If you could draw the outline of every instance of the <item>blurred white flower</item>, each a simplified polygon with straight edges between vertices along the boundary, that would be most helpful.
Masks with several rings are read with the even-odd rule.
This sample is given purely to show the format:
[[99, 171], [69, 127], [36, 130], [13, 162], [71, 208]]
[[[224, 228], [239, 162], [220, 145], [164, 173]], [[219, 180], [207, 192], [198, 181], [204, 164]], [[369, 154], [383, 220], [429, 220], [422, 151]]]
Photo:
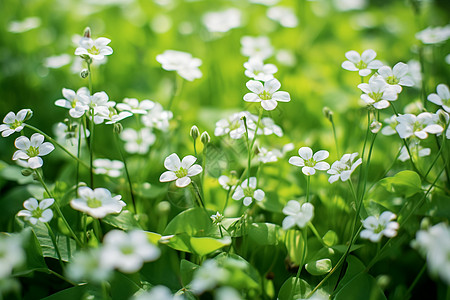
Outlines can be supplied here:
[[415, 37], [423, 43], [426, 44], [436, 44], [444, 42], [450, 37], [450, 24], [449, 24], [444, 27], [429, 27], [421, 31], [416, 33]]
[[398, 123], [395, 115], [393, 115], [389, 118], [384, 119], [384, 123], [388, 126], [383, 126], [382, 130], [381, 128], [381, 133], [384, 135], [388, 136], [396, 134], [397, 132], [395, 128], [396, 127]]
[[234, 28], [241, 26], [241, 11], [236, 8], [230, 8], [225, 10], [216, 12], [208, 12], [203, 15], [202, 20], [208, 31], [213, 33], [218, 32], [223, 33], [228, 31]]
[[164, 165], [169, 171], [164, 172], [160, 177], [160, 182], [165, 182], [176, 181], [175, 184], [178, 187], [185, 187], [191, 183], [191, 177], [200, 174], [203, 170], [201, 166], [197, 164], [194, 164], [196, 160], [195, 156], [189, 155], [184, 157], [181, 162], [176, 153], [173, 153], [167, 157], [164, 162]]
[[311, 221], [314, 215], [314, 206], [310, 203], [305, 203], [301, 205], [298, 201], [290, 200], [283, 209], [282, 212], [288, 217], [285, 217], [282, 223], [283, 230], [287, 230], [291, 228], [296, 225], [300, 228], [304, 228], [307, 223]]
[[74, 255], [67, 267], [66, 272], [66, 276], [76, 282], [87, 282], [100, 283], [110, 278], [113, 270], [111, 266], [105, 264], [103, 258], [101, 254], [101, 248], [90, 248], [89, 250], [85, 250], [77, 251]]
[[55, 101], [55, 105], [64, 108], [69, 109], [69, 115], [74, 118], [78, 118], [84, 115], [84, 113], [90, 108], [85, 102], [85, 100], [81, 98], [81, 95], [85, 95], [86, 97], [90, 96], [89, 88], [83, 87], [78, 89], [76, 93], [73, 90], [64, 88], [62, 89], [62, 93], [65, 99], [59, 99]]
[[[278, 136], [278, 137], [282, 137], [283, 136], [283, 132], [281, 128], [277, 125], [275, 123], [270, 117], [265, 117], [261, 119], [260, 129], [261, 128], [262, 130], [264, 135], [269, 135], [274, 134]], [[258, 134], [260, 134], [259, 131], [258, 129]]]
[[254, 199], [258, 201], [262, 201], [264, 199], [265, 195], [264, 191], [256, 188], [257, 186], [257, 181], [256, 177], [250, 177], [249, 179], [245, 179], [240, 186], [238, 186], [235, 190], [234, 194], [232, 195], [232, 199], [237, 200], [241, 200], [243, 197], [243, 205], [248, 206], [253, 202], [253, 198]]
[[267, 36], [252, 37], [250, 36], [243, 36], [240, 41], [241, 41], [241, 54], [248, 57], [258, 58], [262, 60], [266, 59], [273, 55], [274, 51], [269, 39]]
[[415, 60], [411, 60], [407, 62], [409, 71], [408, 74], [410, 76], [414, 83], [413, 87], [419, 88], [421, 85], [422, 79], [421, 66], [419, 61]]
[[124, 147], [127, 152], [132, 154], [134, 153], [143, 154], [147, 153], [151, 145], [153, 145], [156, 140], [156, 136], [155, 135], [150, 128], [145, 127], [137, 131], [131, 128], [126, 128], [120, 133], [120, 137], [125, 143]]
[[101, 252], [102, 259], [105, 265], [115, 268], [124, 273], [133, 273], [139, 271], [145, 262], [157, 260], [160, 256], [161, 252], [158, 247], [151, 243], [146, 233], [141, 230], [133, 230], [127, 233], [120, 230], [111, 230], [104, 236], [103, 245]]
[[329, 178], [329, 183], [333, 183], [340, 179], [344, 182], [350, 179], [351, 175], [355, 170], [362, 162], [362, 159], [360, 158], [354, 161], [359, 154], [356, 152], [351, 154], [344, 154], [341, 159], [333, 163], [327, 173], [331, 175]]
[[418, 139], [423, 139], [427, 138], [429, 133], [434, 134], [443, 133], [443, 127], [437, 124], [438, 120], [438, 116], [428, 112], [424, 112], [416, 116], [412, 114], [408, 114], [400, 115], [396, 118], [398, 122], [396, 129], [399, 135], [403, 139], [413, 136], [420, 138]]
[[250, 57], [248, 61], [244, 63], [244, 67], [246, 68], [245, 73], [246, 76], [253, 79], [263, 81], [267, 81], [274, 78], [273, 74], [277, 72], [278, 70], [276, 66], [272, 64], [264, 64], [264, 63], [261, 59], [257, 58]]
[[[417, 152], [418, 157], [423, 157], [428, 156], [432, 153], [430, 148], [423, 148], [420, 144], [412, 143], [409, 145], [410, 151], [414, 152], [412, 153], [413, 155]], [[410, 159], [410, 157], [407, 148], [403, 145], [400, 150], [400, 155], [397, 157], [400, 161], [404, 162]]]
[[[246, 111], [235, 113], [230, 116], [230, 117], [220, 120], [216, 123], [216, 127], [214, 133], [215, 136], [221, 136], [229, 134], [232, 139], [239, 139], [243, 137], [246, 131], [244, 122], [243, 117], [246, 117], [247, 126], [249, 133], [249, 139], [253, 139], [255, 133], [258, 117]], [[258, 133], [262, 132], [259, 127]]]
[[292, 28], [296, 27], [298, 25], [298, 21], [297, 17], [294, 12], [294, 11], [291, 7], [279, 6], [273, 6], [275, 7], [270, 7], [267, 11], [267, 17], [273, 20], [278, 22], [281, 26], [285, 27]]
[[224, 218], [224, 216], [218, 212], [216, 212], [216, 214], [211, 215], [210, 218], [212, 219], [213, 223], [213, 224], [220, 225], [221, 221], [222, 222]]
[[79, 198], [72, 199], [70, 202], [71, 207], [76, 210], [87, 213], [89, 215], [97, 219], [102, 218], [109, 214], [117, 214], [121, 212], [126, 203], [121, 200], [121, 196], [119, 195], [112, 197], [110, 191], [104, 188], [95, 188], [93, 191], [91, 188], [84, 186], [78, 188], [78, 194]]
[[158, 285], [153, 287], [151, 287], [153, 288], [149, 291], [144, 292], [137, 295], [132, 298], [132, 300], [181, 300], [186, 299], [182, 296], [176, 295], [172, 295], [172, 294], [171, 290], [167, 287], [162, 285]]
[[72, 59], [72, 58], [70, 55], [66, 54], [63, 54], [59, 55], [48, 57], [44, 60], [44, 63], [43, 63], [45, 67], [55, 69], [60, 68], [70, 63]]
[[216, 261], [212, 259], [207, 259], [194, 273], [193, 279], [190, 284], [191, 289], [194, 294], [198, 295], [203, 293], [204, 291], [211, 290], [216, 287], [219, 283], [227, 280], [227, 277], [231, 274], [225, 269], [220, 267]]
[[[444, 131], [446, 127], [446, 132], [445, 134], [447, 139], [450, 139], [450, 114], [445, 111], [441, 109], [439, 109], [435, 114], [438, 120], [438, 125], [441, 125], [444, 129]], [[439, 133], [436, 135], [438, 136], [441, 134]]]
[[427, 99], [431, 102], [442, 107], [446, 112], [450, 113], [450, 92], [448, 86], [444, 84], [439, 84], [437, 87], [437, 94], [435, 93], [430, 94]]
[[248, 81], [246, 84], [247, 88], [252, 92], [244, 95], [243, 99], [247, 102], [261, 102], [261, 106], [268, 111], [273, 110], [278, 106], [278, 101], [283, 102], [290, 102], [290, 96], [288, 92], [282, 91], [277, 91], [281, 86], [280, 82], [274, 78], [265, 82], [264, 85], [259, 81], [253, 80]]
[[298, 150], [299, 156], [293, 156], [289, 159], [289, 163], [295, 166], [302, 167], [302, 172], [306, 175], [315, 175], [316, 170], [320, 170], [324, 171], [329, 169], [330, 165], [326, 162], [321, 162], [329, 157], [329, 152], [325, 150], [320, 150], [313, 154], [312, 148], [306, 147], [302, 147]]
[[271, 6], [276, 4], [281, 1], [279, 0], [249, 0], [250, 3], [260, 4], [268, 6]]
[[167, 131], [169, 128], [169, 120], [173, 119], [173, 115], [172, 111], [164, 110], [161, 104], [156, 102], [155, 102], [153, 108], [145, 115], [143, 115], [141, 119], [144, 125], [151, 128], [155, 127], [156, 128], [163, 131]]
[[360, 10], [364, 9], [367, 5], [367, 0], [333, 0], [333, 3], [337, 10], [341, 11]]
[[124, 167], [124, 163], [121, 161], [98, 158], [93, 161], [93, 165], [95, 169], [95, 173], [98, 174], [106, 174], [107, 176], [114, 177], [119, 177], [121, 174], [121, 172]]
[[239, 300], [243, 299], [239, 292], [235, 289], [233, 287], [227, 286], [223, 286], [216, 289], [215, 300]]
[[25, 262], [26, 256], [24, 249], [22, 245], [22, 239], [18, 236], [13, 236], [4, 234], [0, 234], [0, 279], [10, 276], [14, 268], [20, 265]]
[[77, 47], [75, 51], [75, 55], [83, 57], [81, 58], [87, 57], [94, 60], [103, 60], [106, 55], [110, 55], [113, 53], [113, 49], [109, 46], [107, 46], [111, 41], [110, 39], [103, 37], [97, 38], [95, 41], [91, 38], [86, 37], [82, 37], [79, 41], [79, 47]]
[[448, 64], [450, 64], [450, 54], [447, 54], [445, 58], [445, 62]]
[[230, 176], [222, 175], [218, 178], [218, 181], [221, 186], [226, 190], [229, 190], [234, 188], [238, 182], [238, 179], [232, 173]]
[[357, 52], [353, 50], [346, 52], [345, 57], [349, 60], [342, 62], [342, 68], [351, 71], [358, 71], [360, 76], [365, 76], [369, 75], [372, 71], [370, 70], [376, 70], [380, 68], [383, 64], [379, 60], [375, 60], [376, 54], [375, 50], [369, 49], [364, 51], [361, 55]]
[[104, 118], [105, 124], [115, 124], [120, 121], [133, 115], [133, 113], [128, 111], [116, 112], [118, 111], [114, 108], [110, 106], [109, 107], [109, 114], [105, 116], [100, 116]]
[[156, 56], [156, 60], [161, 64], [163, 69], [169, 71], [175, 71], [182, 77], [189, 81], [193, 81], [194, 79], [202, 78], [202, 72], [198, 69], [202, 62], [199, 58], [193, 58], [191, 54], [189, 53], [173, 50], [166, 50], [165, 52]]
[[377, 218], [374, 216], [370, 216], [365, 219], [362, 222], [365, 229], [361, 231], [360, 236], [364, 239], [368, 239], [375, 243], [380, 241], [383, 235], [389, 238], [396, 236], [399, 225], [397, 222], [393, 221], [396, 217], [396, 215], [389, 211], [385, 211]]
[[11, 21], [8, 25], [8, 31], [14, 33], [21, 33], [37, 28], [41, 25], [41, 19], [38, 17], [29, 17], [21, 21]]
[[32, 169], [36, 169], [42, 167], [43, 163], [41, 156], [45, 156], [54, 150], [54, 146], [49, 142], [44, 142], [44, 136], [38, 133], [34, 133], [30, 139], [24, 136], [18, 137], [15, 141], [15, 145], [18, 150], [14, 153], [12, 159], [17, 160], [26, 161], [28, 167]]
[[[84, 93], [79, 95], [79, 100], [83, 105], [88, 107], [86, 111], [87, 115], [91, 118], [93, 117], [94, 124], [99, 124], [103, 122], [109, 115], [110, 111], [110, 107], [116, 103], [109, 101], [108, 95], [104, 91], [95, 93], [91, 96]], [[91, 115], [93, 111], [93, 116]]]
[[410, 87], [414, 85], [414, 81], [412, 79], [408, 74], [409, 68], [407, 64], [400, 62], [399, 61], [392, 69], [388, 66], [383, 66], [378, 69], [378, 73], [383, 77], [386, 83], [394, 87], [397, 93], [399, 93], [403, 90], [401, 86], [408, 86]]
[[118, 103], [115, 107], [120, 111], [129, 111], [133, 113], [134, 114], [146, 114], [155, 107], [155, 103], [152, 101], [147, 99], [140, 101], [138, 99], [134, 98], [124, 98], [122, 103]]
[[0, 124], [0, 131], [3, 137], [7, 137], [14, 133], [14, 132], [18, 132], [22, 131], [24, 126], [23, 125], [24, 121], [28, 120], [33, 114], [33, 112], [29, 109], [21, 109], [17, 114], [17, 115], [13, 112], [12, 111], [7, 114], [6, 115], [3, 120], [4, 124]]
[[390, 103], [388, 102], [397, 100], [398, 96], [396, 87], [387, 84], [381, 76], [374, 75], [370, 78], [368, 83], [362, 83], [357, 86], [365, 93], [361, 95], [361, 99], [368, 105], [370, 105], [377, 109], [383, 109], [389, 107]]
[[285, 145], [284, 145], [282, 149], [280, 150], [275, 148], [270, 150], [263, 147], [259, 147], [259, 152], [257, 157], [260, 162], [264, 163], [275, 162], [279, 160], [277, 159], [284, 157], [286, 153], [294, 149], [294, 145], [293, 143], [289, 143]]
[[37, 224], [38, 221], [45, 223], [49, 222], [53, 217], [53, 211], [49, 208], [54, 202], [53, 198], [44, 199], [38, 203], [38, 201], [34, 198], [28, 198], [23, 204], [25, 209], [18, 212], [17, 216], [22, 216], [33, 225]]
[[294, 55], [293, 51], [286, 49], [281, 49], [276, 52], [276, 56], [275, 57], [278, 62], [283, 65], [287, 66], [292, 67], [296, 65], [297, 61], [295, 54]]

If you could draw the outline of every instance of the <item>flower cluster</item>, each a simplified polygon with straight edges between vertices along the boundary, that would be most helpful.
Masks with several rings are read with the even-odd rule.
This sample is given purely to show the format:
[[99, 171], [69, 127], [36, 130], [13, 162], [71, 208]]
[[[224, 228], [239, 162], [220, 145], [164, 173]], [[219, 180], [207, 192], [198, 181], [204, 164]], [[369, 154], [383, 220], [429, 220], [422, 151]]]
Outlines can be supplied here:
[[173, 50], [166, 50], [165, 52], [156, 56], [156, 60], [161, 64], [163, 69], [169, 71], [176, 71], [180, 76], [189, 81], [193, 81], [194, 80], [202, 77], [202, 73], [199, 68], [203, 62], [198, 58], [193, 58], [191, 54], [185, 52]]

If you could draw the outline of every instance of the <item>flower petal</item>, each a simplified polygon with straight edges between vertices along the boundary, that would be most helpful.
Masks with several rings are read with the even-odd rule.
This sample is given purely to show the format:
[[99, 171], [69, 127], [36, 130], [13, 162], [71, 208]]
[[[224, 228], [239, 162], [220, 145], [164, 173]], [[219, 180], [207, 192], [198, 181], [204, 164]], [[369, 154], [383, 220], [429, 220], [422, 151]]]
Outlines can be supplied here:
[[184, 176], [186, 177], [178, 178], [175, 183], [177, 187], [185, 187], [191, 183], [191, 179], [188, 176]]
[[181, 165], [181, 162], [177, 154], [175, 153], [173, 153], [167, 157], [164, 162], [164, 164], [165, 168], [171, 171], [178, 171]]
[[181, 162], [181, 167], [187, 170], [188, 169], [194, 164], [197, 158], [191, 155], [188, 155], [183, 158]]
[[28, 166], [32, 169], [37, 169], [43, 166], [43, 160], [38, 156], [35, 157], [32, 157], [28, 159]]
[[321, 151], [317, 151], [313, 156], [313, 159], [317, 162], [325, 159], [329, 157], [329, 152], [325, 150], [319, 150]]
[[264, 91], [264, 87], [262, 83], [259, 81], [253, 80], [249, 80], [246, 84], [247, 88], [251, 91], [256, 94], [259, 94]]
[[167, 182], [175, 180], [178, 178], [174, 172], [172, 171], [167, 171], [162, 174], [161, 175], [159, 180], [161, 181], [159, 182]]
[[188, 169], [188, 176], [194, 176], [200, 174], [203, 170], [201, 166], [197, 164], [196, 164], [192, 166]]
[[294, 156], [289, 159], [289, 163], [295, 166], [303, 167], [305, 164], [303, 159], [297, 156]]
[[299, 154], [301, 158], [305, 159], [303, 160], [308, 160], [312, 158], [313, 154], [313, 152], [311, 148], [307, 147], [301, 147], [298, 151]]

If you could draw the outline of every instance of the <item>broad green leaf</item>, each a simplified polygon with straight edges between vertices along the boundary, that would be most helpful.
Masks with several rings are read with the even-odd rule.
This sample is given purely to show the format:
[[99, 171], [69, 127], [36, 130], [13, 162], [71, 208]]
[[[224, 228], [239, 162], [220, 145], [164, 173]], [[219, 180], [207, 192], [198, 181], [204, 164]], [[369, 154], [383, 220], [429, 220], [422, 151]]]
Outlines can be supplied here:
[[338, 238], [337, 234], [333, 230], [329, 230], [323, 237], [323, 242], [329, 247], [331, 247], [337, 244], [338, 242]]
[[384, 187], [388, 191], [393, 193], [399, 196], [409, 197], [421, 191], [422, 190], [420, 177], [415, 171], [406, 170], [398, 173], [392, 177], [385, 178], [380, 181], [380, 185]]
[[69, 288], [56, 293], [52, 295], [42, 299], [43, 300], [69, 300], [92, 299], [102, 299], [102, 293], [100, 288], [89, 284], [81, 285]]
[[262, 201], [258, 202], [257, 201], [258, 207], [259, 206], [265, 210], [272, 212], [279, 213], [281, 213], [285, 205], [280, 202], [279, 199], [278, 194], [275, 192], [266, 192], [265, 197]]
[[214, 258], [218, 263], [222, 267], [226, 269], [230, 272], [230, 276], [227, 281], [226, 284], [238, 289], [255, 290], [260, 291], [261, 287], [261, 279], [257, 270], [248, 262], [243, 258], [235, 254], [221, 253]]
[[21, 267], [16, 269], [13, 274], [17, 276], [21, 275], [25, 275], [30, 273], [37, 269], [41, 270], [47, 270], [48, 268], [44, 260], [41, 247], [40, 248], [39, 242], [35, 234], [31, 228], [25, 228], [18, 234], [22, 239], [22, 245], [25, 252], [26, 257], [26, 261], [25, 265]]
[[[289, 277], [282, 286], [278, 294], [278, 299], [281, 300], [289, 300], [293, 299], [306, 298], [306, 297], [311, 291], [312, 290], [310, 286], [306, 281], [302, 279], [298, 279], [297, 282], [295, 277]], [[295, 282], [296, 282], [296, 284], [293, 293], [292, 290]], [[290, 299], [291, 293], [293, 298], [291, 298]]]
[[112, 300], [116, 300], [129, 299], [134, 293], [140, 289], [140, 279], [138, 273], [127, 275], [119, 272], [115, 272], [112, 281], [110, 282], [111, 286], [110, 292], [112, 297]]
[[249, 226], [248, 233], [249, 239], [253, 242], [258, 245], [273, 245], [277, 244], [278, 240], [278, 234], [279, 226], [271, 223], [253, 223]]
[[195, 271], [199, 266], [198, 265], [184, 259], [182, 259], [180, 263], [180, 273], [181, 279], [183, 286], [185, 286], [191, 282]]
[[[286, 244], [286, 246], [290, 260], [296, 265], [298, 265], [302, 263], [303, 252], [305, 247], [304, 244], [305, 242], [300, 231], [296, 230], [288, 230], [285, 234], [288, 236], [285, 238]], [[306, 258], [306, 253], [305, 256]]]
[[138, 228], [142, 228], [134, 217], [134, 214], [127, 210], [126, 210], [119, 213], [121, 214], [115, 215], [108, 215], [102, 219], [102, 222], [123, 230], [130, 230]]
[[190, 236], [185, 233], [181, 233], [171, 236], [164, 236], [167, 237], [163, 240], [160, 240], [160, 243], [166, 244], [170, 247], [176, 250], [181, 251], [193, 253], [190, 244]]
[[202, 256], [206, 255], [215, 251], [231, 244], [231, 237], [227, 236], [224, 237], [220, 239], [218, 239], [207, 237], [191, 237], [190, 240], [191, 250], [192, 248], [193, 252], [201, 256]]
[[162, 235], [158, 234], [159, 233], [150, 232], [146, 232], [147, 235], [149, 240], [154, 244], [158, 244], [159, 240], [161, 239]]
[[164, 231], [163, 235], [168, 235], [172, 234], [185, 233], [191, 236], [207, 236], [213, 233], [216, 235], [218, 231], [217, 226], [213, 225], [210, 216], [206, 213], [204, 209], [200, 208], [191, 208], [182, 212], [173, 218]]
[[305, 265], [305, 269], [312, 275], [316, 275], [316, 276], [325, 274], [329, 272], [332, 268], [332, 263], [330, 259], [321, 259], [319, 260], [310, 262]]

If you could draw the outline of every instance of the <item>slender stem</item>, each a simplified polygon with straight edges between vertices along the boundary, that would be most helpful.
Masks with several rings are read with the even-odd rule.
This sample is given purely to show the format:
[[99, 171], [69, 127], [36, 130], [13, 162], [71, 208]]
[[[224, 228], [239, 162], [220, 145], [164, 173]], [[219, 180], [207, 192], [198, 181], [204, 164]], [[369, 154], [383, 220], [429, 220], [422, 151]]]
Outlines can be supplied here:
[[91, 67], [91, 63], [87, 61], [88, 73], [89, 73], [88, 77], [89, 85], [89, 90], [91, 95], [93, 94], [92, 83], [92, 76]]
[[56, 252], [62, 269], [64, 272], [65, 268], [65, 267], [63, 263], [60, 251], [56, 241], [56, 239], [53, 231], [47, 222], [43, 223], [45, 224], [48, 230], [49, 235], [51, 239]]
[[50, 269], [44, 268], [37, 268], [32, 270], [44, 273], [51, 274], [68, 283], [74, 286], [78, 286], [78, 284], [70, 280], [58, 273]]
[[[364, 142], [361, 157], [363, 161], [364, 159], [365, 151], [369, 133], [370, 129], [370, 112], [368, 109], [367, 120], [367, 127]], [[364, 172], [365, 164], [364, 167], [362, 165], [360, 169], [358, 183], [357, 188], [357, 192], [360, 193], [361, 182], [362, 182]]]
[[87, 214], [85, 213], [82, 214], [83, 231], [84, 232], [83, 237], [83, 242], [86, 247], [87, 245], [87, 241], [88, 243], [87, 236]]
[[312, 222], [309, 222], [308, 225], [309, 227], [313, 233], [324, 247], [327, 248], [329, 248], [324, 242], [322, 238], [315, 227]]
[[195, 196], [197, 200], [199, 206], [205, 209], [205, 211], [206, 211], [204, 203], [199, 190], [197, 184], [193, 181], [191, 181], [191, 186], [193, 187]]
[[412, 283], [408, 289], [406, 293], [406, 295], [408, 298], [409, 299], [412, 292], [414, 288], [418, 282], [425, 271], [427, 267], [427, 263], [425, 261], [425, 264], [424, 264], [419, 272]]
[[90, 164], [90, 185], [93, 190], [94, 186], [94, 173], [93, 162], [93, 158], [94, 152], [93, 154], [94, 142], [94, 110], [92, 107], [90, 110], [91, 117], [90, 115], [90, 137], [89, 135], [90, 145], [89, 149], [90, 153], [90, 160], [89, 158]]
[[98, 241], [100, 242], [103, 238], [103, 235], [101, 227], [100, 220], [96, 218], [93, 218], [93, 223], [94, 231]]
[[302, 239], [304, 244], [303, 245], [303, 249], [301, 262], [299, 266], [299, 268], [296, 275], [294, 283], [291, 289], [290, 295], [288, 299], [293, 299], [295, 289], [297, 285], [299, 279], [300, 273], [302, 269], [305, 262], [307, 246], [307, 227], [305, 227], [304, 229], [303, 227], [302, 234], [303, 238]]
[[124, 156], [120, 146], [119, 137], [117, 132], [114, 133], [116, 134], [114, 134], [117, 147], [119, 153], [121, 157], [121, 159], [124, 164], [124, 168], [127, 179], [128, 185], [130, 190], [130, 194], [135, 214], [137, 214], [137, 208], [132, 183], [128, 169], [128, 168], [125, 156]]
[[177, 97], [180, 93], [182, 86], [183, 82], [183, 78], [179, 76], [175, 73], [174, 86], [173, 92], [171, 97], [169, 101], [167, 110], [170, 110], [171, 108], [175, 97]]
[[337, 158], [339, 159], [341, 157], [340, 154], [338, 143], [336, 131], [334, 121], [335, 120], [331, 119], [332, 129], [334, 137], [335, 145], [337, 153]]
[[[397, 153], [395, 157], [390, 166], [389, 166], [381, 177], [381, 179], [385, 177], [387, 174], [392, 168], [395, 164], [397, 160], [401, 153], [401, 149], [403, 148], [400, 148]], [[368, 188], [368, 192], [369, 191], [376, 185], [377, 181], [376, 181]]]
[[225, 203], [222, 213], [223, 216], [225, 214], [225, 210], [227, 206], [228, 202], [231, 192], [231, 187], [230, 187], [227, 192]]
[[28, 124], [24, 124], [27, 128], [31, 129], [41, 134], [46, 138], [51, 141], [52, 144], [56, 145], [74, 159], [81, 164], [87, 168], [89, 168], [89, 166], [85, 164], [85, 163], [75, 156], [68, 150], [54, 139], [42, 131], [37, 128], [33, 126]]
[[309, 202], [310, 198], [310, 177], [309, 175], [305, 176], [307, 177], [306, 194], [306, 202]]
[[[79, 164], [80, 159], [79, 159], [81, 154], [81, 150], [82, 132], [82, 127], [81, 122], [80, 120], [78, 131], [78, 140], [77, 151], [77, 155], [78, 161], [77, 159], [76, 174], [76, 179], [75, 186], [78, 187], [79, 181], [79, 170], [80, 162]], [[75, 192], [76, 196], [78, 196], [78, 190], [76, 187]]]
[[206, 154], [207, 150], [207, 145], [209, 144], [204, 144], [203, 150], [202, 153], [202, 166], [201, 183], [201, 190], [203, 200], [204, 198], [204, 180], [206, 173], [206, 158], [207, 158]]

